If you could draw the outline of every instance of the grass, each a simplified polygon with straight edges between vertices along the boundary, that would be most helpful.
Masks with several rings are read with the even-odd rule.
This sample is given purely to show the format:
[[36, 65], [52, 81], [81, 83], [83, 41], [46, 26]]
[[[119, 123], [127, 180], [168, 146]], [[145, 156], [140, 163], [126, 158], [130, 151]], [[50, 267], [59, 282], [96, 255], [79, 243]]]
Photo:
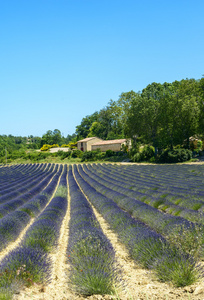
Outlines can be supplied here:
[[66, 164], [81, 163], [81, 158], [67, 158], [63, 160], [62, 161], [60, 157], [53, 157], [49, 156], [49, 157], [41, 159], [36, 162], [29, 159], [17, 158], [19, 159], [14, 160], [7, 164], [24, 164], [41, 163], [53, 163]]
[[[7, 164], [22, 164], [41, 163], [55, 163], [64, 164], [87, 163], [102, 163], [104, 162], [109, 163], [107, 162], [113, 163], [122, 162], [128, 157], [126, 156], [117, 156], [105, 157], [107, 158], [91, 161], [87, 161], [81, 162], [81, 158], [78, 157], [74, 158], [75, 157], [66, 158], [62, 160], [60, 156], [54, 156], [50, 155], [45, 158], [38, 158], [38, 160], [34, 160], [26, 158], [18, 158], [8, 162]], [[35, 149], [34, 152], [36, 152]]]

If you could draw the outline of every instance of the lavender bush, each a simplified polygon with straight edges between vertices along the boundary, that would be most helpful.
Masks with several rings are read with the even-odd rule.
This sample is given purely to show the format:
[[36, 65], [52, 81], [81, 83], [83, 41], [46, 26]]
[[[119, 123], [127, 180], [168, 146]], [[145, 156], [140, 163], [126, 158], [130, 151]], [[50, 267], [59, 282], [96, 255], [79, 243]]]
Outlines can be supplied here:
[[68, 261], [71, 267], [69, 274], [69, 281], [73, 289], [78, 292], [85, 295], [98, 294], [110, 294], [114, 293], [114, 285], [118, 284], [119, 280], [117, 267], [115, 259], [115, 253], [112, 246], [109, 241], [103, 233], [90, 205], [80, 190], [73, 176], [71, 168], [68, 175], [71, 203], [71, 217], [69, 226], [70, 230], [68, 247], [67, 251]]
[[49, 282], [50, 278], [50, 269], [51, 263], [50, 259], [45, 252], [27, 247], [20, 247], [10, 252], [5, 258], [3, 262], [0, 266], [0, 288], [5, 288], [12, 285], [15, 282], [29, 286], [33, 284], [34, 282], [41, 283]]

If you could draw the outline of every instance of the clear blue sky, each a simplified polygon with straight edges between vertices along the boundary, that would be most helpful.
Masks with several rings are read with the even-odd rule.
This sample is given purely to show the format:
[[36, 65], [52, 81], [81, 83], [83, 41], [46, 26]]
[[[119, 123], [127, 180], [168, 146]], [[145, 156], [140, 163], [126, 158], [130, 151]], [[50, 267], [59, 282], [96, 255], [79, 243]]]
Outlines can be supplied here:
[[204, 73], [204, 0], [173, 0], [169, 1], [161, 0], [24, 0], [0, 0], [0, 99], [1, 103], [0, 134], [23, 136], [33, 135], [41, 136], [48, 130], [59, 129], [64, 136], [74, 133], [77, 125], [81, 123], [82, 118], [95, 112], [106, 106], [110, 99], [117, 100], [120, 94], [132, 90], [136, 92], [140, 91], [152, 82], [170, 82], [187, 78], [200, 79]]

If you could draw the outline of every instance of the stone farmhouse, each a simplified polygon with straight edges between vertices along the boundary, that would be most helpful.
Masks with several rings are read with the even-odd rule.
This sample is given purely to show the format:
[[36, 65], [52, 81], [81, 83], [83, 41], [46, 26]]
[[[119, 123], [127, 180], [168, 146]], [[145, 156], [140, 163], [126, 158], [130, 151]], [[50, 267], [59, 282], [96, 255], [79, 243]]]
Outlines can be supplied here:
[[77, 149], [83, 151], [83, 152], [87, 151], [91, 151], [92, 149], [92, 144], [102, 141], [103, 141], [102, 139], [95, 137], [89, 137], [91, 138], [86, 138], [78, 141], [77, 144]]
[[94, 150], [99, 149], [104, 152], [108, 150], [111, 150], [116, 152], [121, 150], [121, 149], [123, 145], [125, 146], [127, 145], [129, 149], [131, 146], [131, 139], [125, 139], [109, 140], [105, 140], [105, 141], [97, 137], [89, 137], [91, 138], [86, 138], [77, 142], [77, 149], [85, 152], [86, 151], [90, 151]]

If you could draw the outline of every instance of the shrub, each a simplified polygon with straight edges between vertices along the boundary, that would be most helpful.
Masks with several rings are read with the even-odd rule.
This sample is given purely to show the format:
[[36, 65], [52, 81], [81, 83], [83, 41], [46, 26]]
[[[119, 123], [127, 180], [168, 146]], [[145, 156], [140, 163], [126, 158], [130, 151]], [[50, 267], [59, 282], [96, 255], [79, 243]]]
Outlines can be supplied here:
[[117, 154], [115, 152], [111, 150], [107, 150], [105, 153], [105, 156], [108, 157], [114, 156]]
[[34, 153], [29, 153], [27, 154], [27, 158], [31, 160], [32, 162], [36, 162], [40, 160], [46, 159], [46, 156], [47, 158], [50, 154], [51, 153], [47, 153], [41, 152], [37, 153], [33, 152]]
[[119, 157], [122, 157], [127, 155], [123, 153], [125, 152], [120, 151], [116, 152], [110, 149], [105, 152], [103, 152], [99, 149], [98, 149], [94, 151], [88, 151], [84, 152], [83, 156], [81, 161], [94, 161], [98, 160], [111, 161], [118, 161]]
[[106, 153], [100, 151], [102, 150], [98, 149], [94, 151], [88, 151], [84, 152], [81, 160], [82, 162], [85, 161], [94, 161], [102, 159], [106, 156]]
[[41, 149], [41, 151], [47, 151], [52, 147], [50, 145], [46, 144], [45, 143]]
[[139, 153], [139, 149], [137, 153], [136, 149], [131, 152], [130, 155], [131, 160], [134, 162], [146, 161], [153, 160], [155, 152], [155, 151], [154, 147], [149, 145], [145, 145], [143, 149]]
[[131, 157], [131, 161], [135, 162], [139, 162], [140, 160], [140, 153], [138, 153], [140, 152], [136, 153]]
[[26, 152], [23, 150], [16, 150], [12, 152], [11, 152], [8, 157], [12, 160], [14, 160], [18, 158], [26, 158]]
[[131, 159], [135, 154], [139, 152], [140, 147], [140, 143], [138, 142], [139, 143], [134, 143], [132, 146], [132, 147], [129, 152], [128, 154]]
[[62, 160], [66, 158], [70, 158], [72, 153], [71, 151], [66, 151], [68, 152], [63, 152], [62, 156], [61, 157]]
[[197, 148], [200, 152], [201, 151], [203, 146], [203, 142], [200, 140], [198, 140], [197, 143]]
[[55, 157], [60, 157], [62, 161], [63, 160], [66, 158], [70, 158], [72, 153], [71, 151], [65, 151], [67, 152], [60, 150], [54, 153], [52, 153], [52, 156]]
[[77, 149], [77, 142], [70, 142], [70, 144], [69, 142], [67, 146], [71, 149], [73, 150]]
[[80, 158], [83, 157], [83, 151], [77, 149], [72, 152], [72, 157], [74, 158], [78, 158], [76, 157]]
[[175, 149], [171, 150], [169, 149], [165, 149], [161, 154], [158, 159], [158, 162], [163, 163], [174, 163], [187, 161], [191, 159], [192, 157], [192, 151], [191, 151], [187, 149]]
[[146, 161], [152, 158], [153, 156], [154, 158], [155, 151], [154, 147], [149, 145], [148, 145], [144, 146], [144, 147], [140, 155], [141, 155], [141, 161]]

